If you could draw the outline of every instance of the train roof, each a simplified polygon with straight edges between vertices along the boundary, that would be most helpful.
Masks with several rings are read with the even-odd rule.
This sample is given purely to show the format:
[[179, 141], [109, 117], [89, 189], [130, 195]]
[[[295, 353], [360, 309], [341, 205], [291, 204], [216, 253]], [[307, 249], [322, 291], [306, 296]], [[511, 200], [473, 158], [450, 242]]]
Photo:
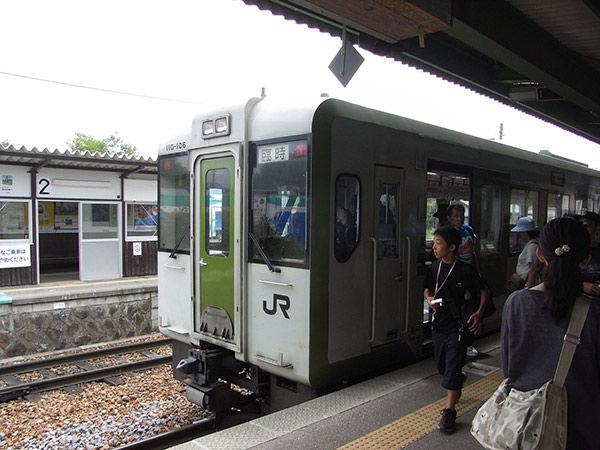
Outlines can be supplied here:
[[315, 116], [321, 113], [333, 114], [383, 126], [405, 132], [420, 135], [431, 139], [493, 153], [512, 157], [538, 164], [544, 164], [558, 168], [600, 178], [600, 171], [588, 167], [580, 163], [555, 156], [546, 151], [542, 153], [537, 153], [497, 142], [481, 138], [427, 123], [358, 105], [334, 98], [329, 98], [322, 101], [315, 112]]

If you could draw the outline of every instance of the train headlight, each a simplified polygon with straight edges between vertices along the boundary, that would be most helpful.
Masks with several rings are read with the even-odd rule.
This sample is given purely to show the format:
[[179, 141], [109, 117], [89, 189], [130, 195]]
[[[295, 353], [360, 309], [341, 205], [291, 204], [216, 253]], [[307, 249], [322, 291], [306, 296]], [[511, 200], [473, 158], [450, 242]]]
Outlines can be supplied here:
[[228, 116], [226, 117], [221, 117], [216, 119], [215, 122], [215, 130], [217, 134], [222, 135], [228, 134], [229, 126], [229, 118]]
[[202, 122], [202, 136], [206, 138], [214, 133], [214, 124], [213, 120], [210, 120]]
[[215, 116], [217, 117], [203, 119], [201, 123], [201, 131], [203, 139], [210, 139], [229, 135], [231, 132], [231, 114], [224, 114], [226, 115]]

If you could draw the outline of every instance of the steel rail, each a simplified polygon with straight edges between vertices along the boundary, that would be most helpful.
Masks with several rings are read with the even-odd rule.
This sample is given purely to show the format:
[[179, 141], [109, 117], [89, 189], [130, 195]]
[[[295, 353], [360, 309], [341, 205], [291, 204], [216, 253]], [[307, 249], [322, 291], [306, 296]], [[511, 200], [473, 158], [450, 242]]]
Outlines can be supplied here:
[[162, 338], [157, 340], [132, 343], [119, 346], [87, 351], [51, 358], [24, 362], [0, 367], [0, 376], [22, 373], [56, 366], [105, 356], [119, 354], [167, 345], [173, 341], [169, 338]]
[[161, 356], [159, 357], [125, 363], [113, 366], [94, 369], [80, 373], [63, 375], [55, 377], [21, 384], [0, 389], [0, 402], [6, 402], [31, 393], [51, 390], [86, 382], [94, 381], [127, 372], [152, 368], [172, 361], [172, 356]]
[[214, 415], [193, 424], [174, 429], [165, 433], [159, 434], [149, 438], [127, 444], [116, 448], [116, 450], [160, 450], [168, 448], [181, 443], [187, 442], [196, 438], [212, 433], [216, 419]]

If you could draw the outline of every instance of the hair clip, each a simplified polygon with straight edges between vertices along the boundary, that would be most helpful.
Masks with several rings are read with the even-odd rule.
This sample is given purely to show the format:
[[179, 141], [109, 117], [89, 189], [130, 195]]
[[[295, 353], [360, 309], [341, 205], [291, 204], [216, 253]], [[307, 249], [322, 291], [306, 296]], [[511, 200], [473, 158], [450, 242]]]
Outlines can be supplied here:
[[565, 244], [555, 249], [555, 254], [559, 256], [563, 254], [564, 253], [568, 253], [570, 250], [571, 249], [569, 245]]

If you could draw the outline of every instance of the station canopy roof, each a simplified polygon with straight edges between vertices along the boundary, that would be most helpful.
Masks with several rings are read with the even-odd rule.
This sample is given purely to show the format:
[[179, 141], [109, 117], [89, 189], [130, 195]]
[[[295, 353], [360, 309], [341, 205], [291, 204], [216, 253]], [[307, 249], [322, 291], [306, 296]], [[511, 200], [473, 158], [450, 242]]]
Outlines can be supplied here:
[[345, 26], [347, 38], [354, 44], [377, 55], [389, 57], [461, 85], [580, 135], [600, 144], [600, 0], [242, 0], [249, 5], [255, 5], [262, 9], [335, 36], [342, 36]]
[[29, 166], [36, 171], [45, 167], [121, 172], [123, 178], [135, 173], [157, 175], [157, 162], [151, 158], [138, 157], [119, 155], [112, 155], [104, 153], [92, 153], [88, 151], [79, 151], [39, 150], [35, 148], [29, 150], [24, 147], [18, 149], [11, 145], [6, 148], [0, 145], [0, 164], [11, 164]]

